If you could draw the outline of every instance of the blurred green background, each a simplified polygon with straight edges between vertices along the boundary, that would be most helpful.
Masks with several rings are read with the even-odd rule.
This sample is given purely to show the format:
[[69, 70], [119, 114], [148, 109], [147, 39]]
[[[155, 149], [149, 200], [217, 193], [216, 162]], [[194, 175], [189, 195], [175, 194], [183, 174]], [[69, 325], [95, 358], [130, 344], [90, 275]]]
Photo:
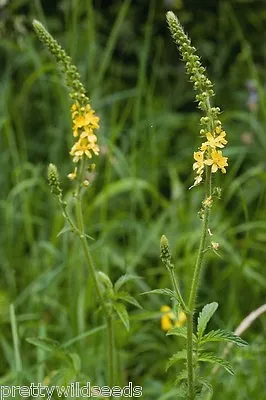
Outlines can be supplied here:
[[[266, 144], [266, 4], [264, 0], [199, 1], [173, 0], [100, 1], [84, 0], [0, 0], [0, 131], [0, 191], [0, 262], [1, 272], [0, 295], [0, 375], [0, 384], [10, 384], [48, 381], [56, 369], [62, 371], [63, 383], [83, 376], [94, 383], [105, 385], [105, 337], [103, 329], [78, 340], [79, 336], [102, 324], [92, 285], [78, 241], [70, 233], [56, 237], [65, 222], [47, 186], [46, 167], [50, 161], [58, 166], [66, 196], [71, 204], [72, 187], [65, 175], [73, 169], [68, 152], [72, 144], [71, 123], [67, 90], [54, 62], [38, 40], [31, 26], [32, 18], [40, 20], [71, 56], [79, 69], [93, 107], [101, 118], [99, 137], [101, 152], [93, 182], [87, 194], [84, 208], [87, 231], [96, 240], [91, 242], [92, 254], [99, 269], [109, 274], [113, 281], [126, 272], [142, 277], [135, 283], [129, 283], [127, 289], [133, 296], [150, 289], [170, 287], [169, 279], [159, 259], [159, 241], [162, 234], [168, 235], [183, 290], [187, 293], [200, 234], [200, 221], [197, 215], [203, 195], [202, 187], [187, 191], [193, 182], [193, 153], [199, 145], [200, 114], [197, 109], [192, 88], [166, 26], [165, 12], [170, 9], [176, 13], [196, 46], [216, 90], [216, 103], [223, 111], [221, 118], [229, 141], [225, 155], [229, 157], [229, 167], [226, 176], [217, 176], [215, 183], [223, 189], [221, 200], [215, 204], [211, 221], [212, 241], [220, 243], [220, 258], [212, 254], [207, 257], [198, 300], [199, 306], [215, 300], [221, 305], [209, 327], [235, 330], [245, 316], [265, 302], [266, 226], [265, 222]], [[165, 372], [165, 361], [183, 344], [172, 337], [166, 337], [160, 328], [160, 307], [168, 300], [159, 296], [137, 296], [144, 309], [140, 311], [131, 310], [131, 330], [128, 334], [117, 321], [116, 328], [120, 367], [119, 378], [121, 385], [130, 381], [143, 387], [144, 399], [175, 399], [173, 382], [178, 371], [178, 365]], [[212, 378], [216, 399], [261, 399], [266, 396], [265, 361], [266, 318], [262, 315], [242, 336], [251, 344], [246, 348], [233, 348], [228, 356], [236, 371], [235, 377], [219, 370]], [[32, 346], [25, 338], [43, 336], [58, 341], [80, 357], [81, 366], [44, 349]], [[207, 366], [204, 373], [208, 375], [211, 368]], [[74, 338], [78, 339], [72, 344], [66, 343]]]

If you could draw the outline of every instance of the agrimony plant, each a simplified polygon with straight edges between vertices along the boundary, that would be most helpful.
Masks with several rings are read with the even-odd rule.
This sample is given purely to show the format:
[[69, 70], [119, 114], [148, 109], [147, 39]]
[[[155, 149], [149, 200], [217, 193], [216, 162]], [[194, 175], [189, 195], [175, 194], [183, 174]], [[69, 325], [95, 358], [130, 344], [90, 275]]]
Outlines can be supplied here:
[[[92, 258], [88, 241], [89, 237], [86, 232], [83, 215], [82, 200], [85, 193], [90, 184], [89, 177], [89, 173], [95, 168], [97, 155], [99, 155], [100, 149], [97, 143], [97, 136], [96, 132], [99, 128], [99, 118], [91, 106], [84, 87], [80, 79], [80, 75], [77, 70], [71, 59], [57, 42], [48, 32], [40, 22], [35, 20], [33, 26], [40, 40], [54, 57], [56, 62], [65, 78], [66, 85], [69, 89], [70, 98], [72, 103], [70, 112], [72, 117], [72, 130], [74, 142], [70, 152], [74, 166], [74, 170], [68, 174], [68, 178], [74, 185], [75, 216], [70, 215], [68, 209], [68, 205], [63, 198], [63, 192], [60, 183], [59, 174], [57, 168], [54, 164], [50, 164], [48, 168], [48, 181], [51, 191], [57, 200], [61, 208], [66, 223], [65, 227], [61, 230], [60, 235], [70, 230], [79, 238], [99, 302], [102, 311], [106, 322], [108, 338], [108, 384], [111, 388], [114, 385], [116, 376], [114, 325], [114, 315], [117, 315], [127, 330], [129, 329], [129, 318], [126, 305], [128, 303], [140, 308], [139, 303], [128, 293], [122, 290], [123, 285], [130, 280], [134, 280], [136, 277], [128, 275], [122, 275], [114, 285], [107, 274], [101, 271], [98, 271]], [[30, 339], [31, 343], [38, 345], [42, 343], [41, 339], [37, 339]]]
[[205, 194], [199, 214], [202, 225], [202, 232], [195, 265], [193, 270], [188, 300], [183, 298], [177, 279], [175, 270], [166, 236], [161, 237], [161, 259], [169, 274], [172, 282], [173, 290], [167, 289], [158, 289], [151, 292], [160, 293], [168, 296], [176, 302], [179, 308], [187, 317], [187, 326], [172, 327], [166, 334], [184, 337], [186, 341], [186, 347], [172, 356], [167, 365], [167, 369], [181, 359], [185, 362], [185, 368], [178, 376], [176, 382], [181, 383], [181, 395], [190, 400], [204, 396], [205, 389], [212, 390], [210, 383], [200, 375], [200, 363], [205, 362], [218, 364], [225, 368], [229, 373], [234, 373], [231, 365], [226, 361], [218, 357], [213, 353], [206, 350], [206, 345], [213, 342], [231, 342], [240, 346], [247, 345], [241, 338], [225, 330], [218, 330], [206, 332], [206, 327], [210, 319], [218, 307], [216, 302], [205, 305], [199, 315], [196, 326], [194, 326], [194, 317], [196, 309], [196, 297], [199, 286], [204, 257], [208, 250], [217, 251], [219, 245], [209, 240], [209, 224], [210, 214], [214, 199], [220, 195], [220, 188], [213, 188], [211, 176], [220, 170], [225, 175], [228, 164], [228, 158], [223, 155], [222, 150], [227, 143], [226, 134], [219, 119], [220, 109], [212, 105], [212, 99], [215, 95], [212, 82], [207, 78], [205, 69], [202, 65], [199, 57], [196, 53], [196, 48], [192, 46], [190, 40], [173, 12], [168, 12], [166, 16], [171, 35], [178, 47], [186, 67], [186, 71], [196, 93], [195, 97], [199, 108], [203, 114], [200, 120], [201, 127], [200, 134], [203, 142], [194, 154], [194, 160], [193, 169], [196, 173], [194, 183], [191, 188], [205, 183]]

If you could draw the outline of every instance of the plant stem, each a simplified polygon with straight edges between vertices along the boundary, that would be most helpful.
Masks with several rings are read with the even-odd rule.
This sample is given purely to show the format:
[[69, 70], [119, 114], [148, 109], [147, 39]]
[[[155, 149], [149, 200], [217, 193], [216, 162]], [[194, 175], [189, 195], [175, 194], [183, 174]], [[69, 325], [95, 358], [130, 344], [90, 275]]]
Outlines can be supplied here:
[[114, 352], [115, 348], [114, 343], [114, 334], [113, 319], [112, 315], [110, 311], [107, 307], [102, 294], [97, 278], [97, 271], [92, 258], [87, 241], [86, 235], [84, 229], [84, 224], [80, 194], [79, 192], [76, 201], [76, 212], [78, 227], [80, 234], [78, 235], [80, 239], [90, 272], [97, 295], [105, 318], [107, 323], [108, 343], [108, 383], [109, 387], [114, 386], [114, 381], [115, 361]]
[[115, 359], [115, 351], [114, 332], [114, 326], [113, 319], [112, 315], [110, 315], [107, 321], [108, 333], [108, 375], [109, 387], [111, 387], [114, 385]]
[[195, 396], [194, 387], [194, 380], [193, 359], [193, 313], [188, 313], [187, 316], [187, 372], [188, 386], [188, 390], [189, 400], [194, 400], [194, 394]]
[[[188, 304], [187, 325], [187, 360], [188, 380], [189, 400], [195, 400], [194, 376], [193, 353], [193, 318], [195, 306], [196, 297], [201, 273], [203, 260], [205, 252], [207, 235], [208, 231], [208, 227], [210, 212], [210, 207], [205, 205], [204, 209], [202, 230], [201, 239], [196, 262], [193, 274], [192, 282]], [[212, 192], [211, 177], [211, 170], [208, 166], [206, 169], [206, 198], [210, 197]]]
[[179, 289], [176, 277], [174, 270], [174, 266], [172, 265], [168, 267], [168, 269], [172, 282], [172, 284], [176, 293], [177, 298], [184, 312], [185, 310], [186, 312], [187, 308], [184, 301]]

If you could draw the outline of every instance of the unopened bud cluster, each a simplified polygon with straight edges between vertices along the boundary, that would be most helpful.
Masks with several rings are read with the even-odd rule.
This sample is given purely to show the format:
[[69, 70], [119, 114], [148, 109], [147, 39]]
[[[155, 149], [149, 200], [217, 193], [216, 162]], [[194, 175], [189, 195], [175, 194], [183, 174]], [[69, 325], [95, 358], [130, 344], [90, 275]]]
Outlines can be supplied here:
[[51, 189], [52, 194], [53, 194], [61, 200], [62, 198], [62, 190], [60, 184], [59, 176], [57, 168], [53, 163], [49, 164], [47, 173], [48, 183]]
[[170, 267], [172, 264], [172, 259], [170, 251], [169, 244], [167, 237], [164, 234], [161, 238], [160, 243], [160, 257], [162, 262], [166, 267]]
[[[89, 104], [89, 98], [86, 96], [84, 87], [80, 80], [80, 75], [77, 70], [71, 59], [53, 37], [49, 33], [40, 22], [35, 20], [33, 26], [39, 38], [45, 45], [50, 52], [55, 58], [57, 63], [60, 67], [65, 77], [66, 83], [70, 90], [70, 97], [73, 102], [71, 109], [71, 113], [73, 126], [73, 136], [77, 139], [70, 151], [70, 154], [73, 158], [73, 162], [76, 163], [85, 158], [90, 160], [94, 155], [98, 155], [100, 150], [97, 141], [97, 137], [95, 132], [99, 127], [99, 118]], [[78, 174], [78, 168], [76, 167], [72, 173], [68, 174], [69, 179], [72, 180], [76, 179]], [[83, 185], [88, 186], [87, 181], [83, 181]]]
[[202, 65], [199, 57], [196, 53], [196, 48], [191, 45], [191, 41], [185, 33], [181, 24], [173, 12], [168, 12], [166, 16], [169, 28], [172, 36], [180, 51], [182, 58], [185, 63], [187, 72], [193, 84], [194, 89], [197, 93], [195, 97], [199, 108], [206, 114], [200, 120], [201, 127], [200, 134], [205, 140], [197, 152], [194, 152], [194, 161], [193, 167], [197, 175], [193, 186], [197, 185], [202, 182], [204, 170], [207, 166], [211, 167], [211, 172], [214, 173], [220, 169], [223, 173], [226, 173], [227, 157], [223, 157], [222, 151], [217, 149], [223, 148], [227, 142], [225, 138], [226, 134], [221, 126], [221, 122], [218, 117], [221, 111], [218, 107], [211, 107], [210, 100], [214, 95], [213, 85], [206, 75], [206, 70]]

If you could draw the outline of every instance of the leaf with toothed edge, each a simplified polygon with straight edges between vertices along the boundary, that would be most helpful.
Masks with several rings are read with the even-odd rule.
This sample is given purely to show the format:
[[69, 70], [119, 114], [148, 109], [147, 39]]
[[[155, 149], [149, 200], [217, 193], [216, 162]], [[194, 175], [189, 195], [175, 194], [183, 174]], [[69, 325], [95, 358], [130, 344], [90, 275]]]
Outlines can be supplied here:
[[217, 309], [218, 307], [218, 303], [215, 302], [205, 305], [199, 315], [198, 319], [197, 332], [199, 340], [201, 340], [202, 335], [203, 335], [207, 325], [209, 321]]
[[175, 363], [180, 360], [183, 360], [187, 358], [187, 353], [186, 349], [184, 349], [174, 354], [168, 361], [166, 367], [166, 371]]
[[203, 352], [199, 355], [198, 360], [198, 361], [203, 362], [207, 362], [220, 365], [221, 366], [228, 372], [232, 375], [234, 375], [234, 372], [232, 367], [230, 363], [216, 356], [212, 353], [208, 352]]
[[213, 330], [207, 333], [203, 336], [201, 338], [199, 341], [200, 346], [205, 344], [209, 342], [230, 342], [235, 344], [238, 346], [245, 346], [249, 344], [238, 336], [231, 332], [226, 330], [222, 330], [218, 329], [220, 330]]

